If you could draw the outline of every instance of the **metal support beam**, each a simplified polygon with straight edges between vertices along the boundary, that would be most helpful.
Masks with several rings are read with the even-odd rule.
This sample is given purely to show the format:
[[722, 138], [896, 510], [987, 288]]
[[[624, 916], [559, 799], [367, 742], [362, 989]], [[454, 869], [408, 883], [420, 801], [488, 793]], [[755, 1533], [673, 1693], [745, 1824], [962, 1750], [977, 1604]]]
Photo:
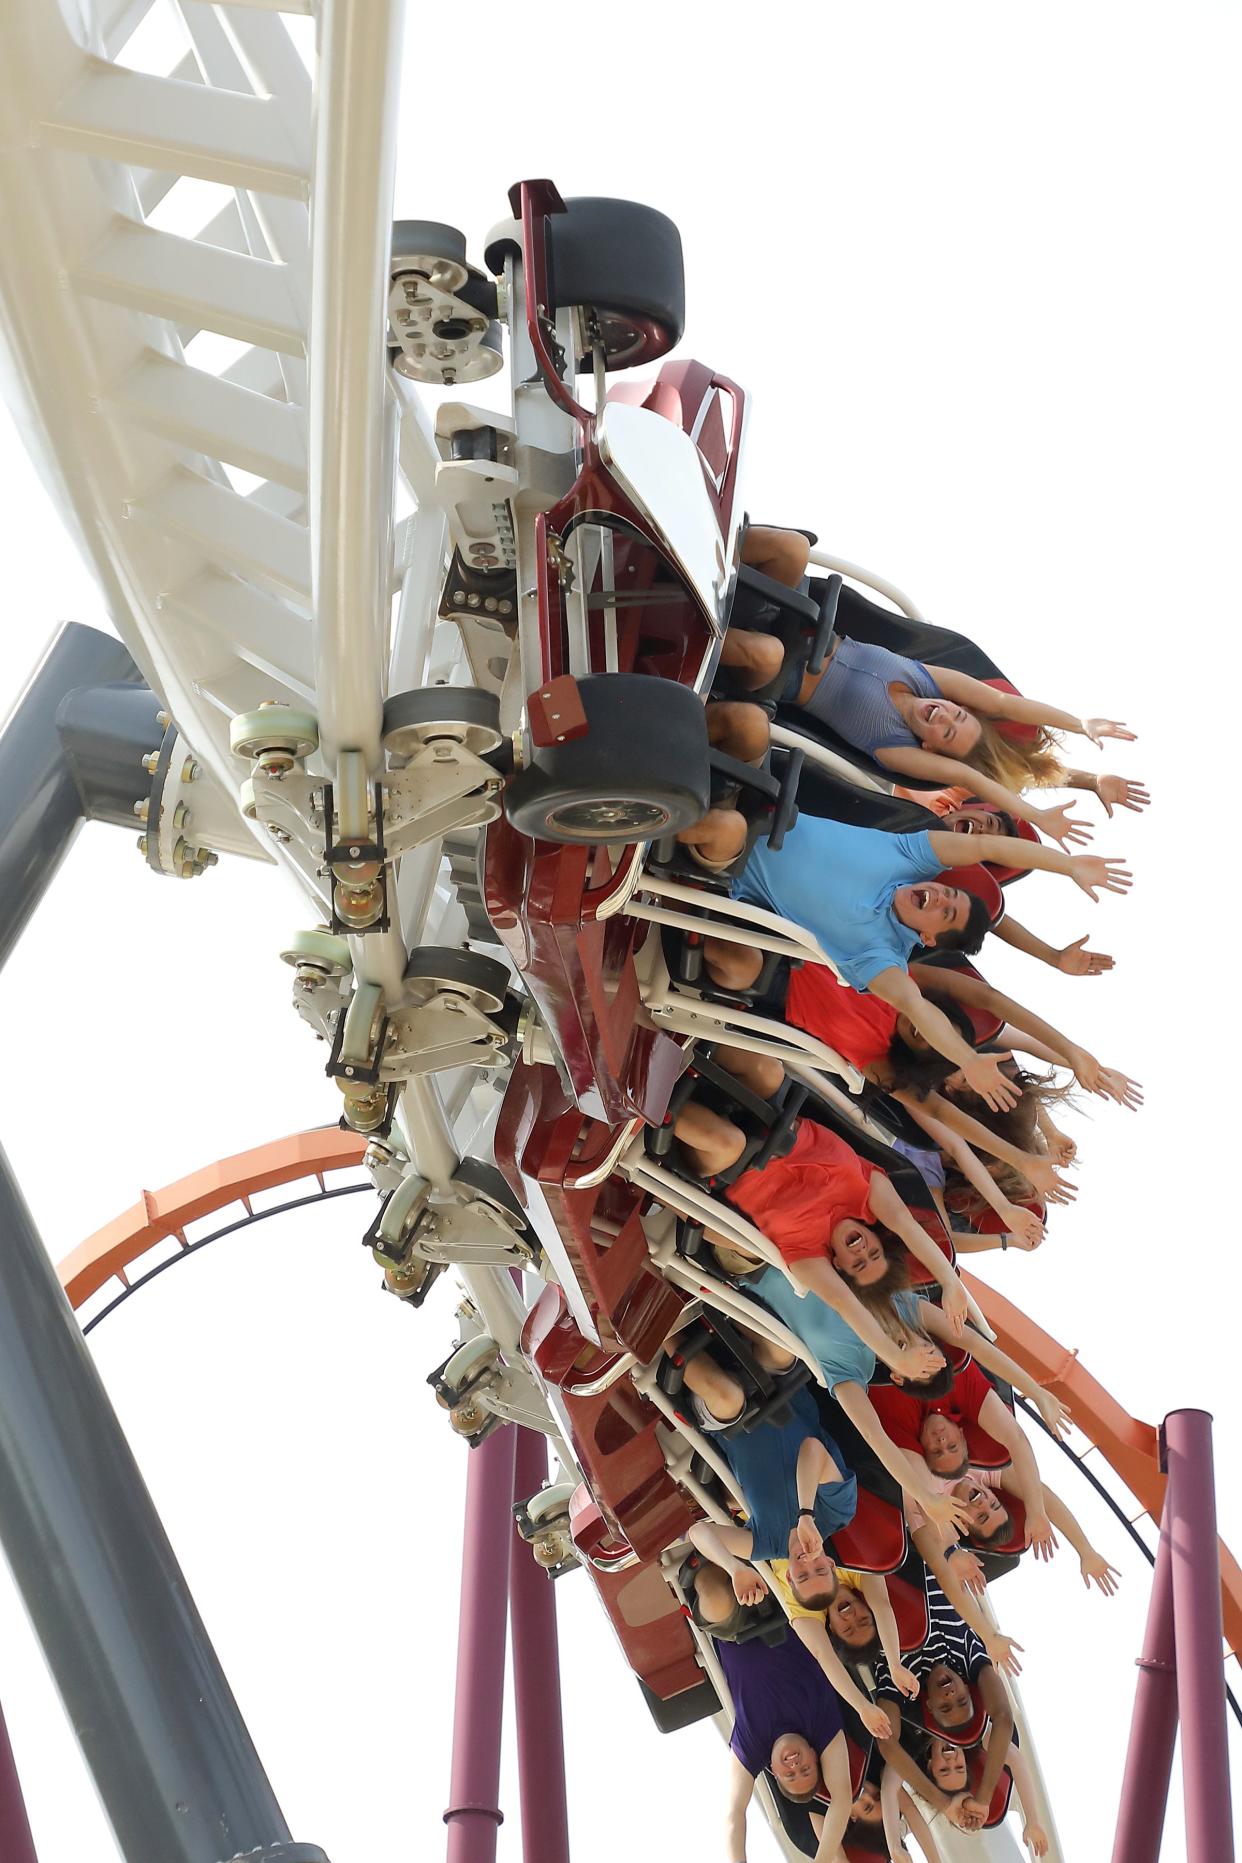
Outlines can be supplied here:
[[[133, 826], [132, 803], [143, 792], [142, 754], [160, 741], [153, 719], [158, 703], [146, 689], [126, 647], [112, 636], [70, 623], [57, 634], [0, 731], [0, 965], [2, 967], [59, 866], [85, 816], [92, 812], [77, 778], [100, 779], [102, 817], [109, 819], [106, 799], [121, 778], [114, 758], [90, 753], [81, 735], [83, 723], [82, 690], [105, 686], [113, 698], [109, 710], [136, 728], [150, 718], [134, 755], [124, 807]], [[58, 716], [73, 694], [77, 696], [73, 709], [75, 739], [83, 760], [70, 759], [58, 727]], [[123, 725], [116, 753], [127, 765], [124, 748], [128, 727]]]
[[1168, 1534], [1162, 1531], [1155, 1566], [1139, 1670], [1112, 1863], [1158, 1863], [1177, 1731], [1178, 1705], [1175, 1665], [1172, 1565]]
[[312, 201], [311, 347], [309, 361], [309, 451], [311, 552], [319, 722], [323, 751], [332, 764], [342, 751], [361, 750], [372, 772], [381, 765], [380, 732], [386, 666], [392, 494], [395, 470], [396, 408], [387, 380], [385, 336], [404, 0], [327, 0], [321, 15], [321, 91], [317, 99]]
[[448, 1826], [447, 1863], [494, 1863], [498, 1828], [503, 1818], [498, 1803], [503, 1718], [510, 1551], [515, 1536], [511, 1512], [518, 1430], [504, 1424], [469, 1454], [463, 1548], [450, 1799], [444, 1818]]
[[38, 1863], [21, 1786], [3, 1713], [0, 1707], [0, 1855], [6, 1863]]
[[290, 1844], [288, 1829], [108, 1397], [6, 1160], [0, 1152], [0, 1531], [11, 1568], [123, 1855], [132, 1863], [217, 1863], [252, 1853], [289, 1863], [327, 1863], [317, 1846]]
[[1234, 1863], [1224, 1672], [1220, 1571], [1214, 1490], [1211, 1416], [1202, 1410], [1186, 1409], [1168, 1414], [1163, 1431], [1168, 1477], [1163, 1533], [1169, 1540], [1175, 1637], [1177, 1702], [1180, 1715], [1187, 1863]]
[[[524, 1863], [570, 1863], [555, 1593], [553, 1581], [536, 1564], [529, 1548], [519, 1541], [512, 1548], [509, 1593]], [[546, 1483], [548, 1464], [545, 1438], [524, 1427], [519, 1431], [515, 1462], [514, 1500], [525, 1502]]]

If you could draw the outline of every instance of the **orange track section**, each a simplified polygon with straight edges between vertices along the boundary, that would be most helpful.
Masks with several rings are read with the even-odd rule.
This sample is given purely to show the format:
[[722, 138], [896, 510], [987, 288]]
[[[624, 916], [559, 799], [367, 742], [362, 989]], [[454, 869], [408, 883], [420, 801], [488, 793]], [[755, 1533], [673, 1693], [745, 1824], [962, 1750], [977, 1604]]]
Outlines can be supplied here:
[[[220, 1161], [155, 1192], [142, 1191], [141, 1200], [87, 1239], [58, 1266], [59, 1279], [75, 1309], [113, 1277], [128, 1285], [127, 1270], [151, 1248], [172, 1235], [185, 1246], [184, 1226], [239, 1201], [248, 1211], [253, 1194], [313, 1176], [323, 1189], [325, 1174], [360, 1165], [367, 1141], [353, 1133], [327, 1127], [281, 1139]], [[995, 1331], [1001, 1347], [1033, 1377], [1067, 1403], [1077, 1427], [1087, 1435], [1153, 1519], [1159, 1521], [1166, 1483], [1158, 1467], [1157, 1430], [1127, 1413], [1071, 1353], [992, 1288], [965, 1273], [962, 1278]], [[1224, 1543], [1220, 1544], [1225, 1637], [1232, 1653], [1242, 1649], [1242, 1571]]]
[[353, 1132], [327, 1127], [281, 1139], [217, 1162], [154, 1192], [144, 1190], [139, 1201], [91, 1236], [58, 1265], [58, 1275], [72, 1306], [78, 1307], [112, 1277], [128, 1285], [127, 1269], [153, 1246], [173, 1235], [185, 1246], [184, 1226], [239, 1201], [249, 1212], [252, 1195], [303, 1178], [316, 1177], [322, 1190], [324, 1174], [360, 1165], [367, 1141]]
[[[968, 1274], [961, 1277], [997, 1335], [999, 1347], [1067, 1405], [1077, 1428], [1089, 1437], [1155, 1522], [1160, 1519], [1167, 1482], [1158, 1465], [1158, 1434], [1153, 1426], [1134, 1419], [1079, 1362], [1075, 1352], [1066, 1349], [1000, 1294]], [[1224, 1631], [1229, 1650], [1236, 1655], [1242, 1647], [1242, 1572], [1223, 1540], [1220, 1545]]]

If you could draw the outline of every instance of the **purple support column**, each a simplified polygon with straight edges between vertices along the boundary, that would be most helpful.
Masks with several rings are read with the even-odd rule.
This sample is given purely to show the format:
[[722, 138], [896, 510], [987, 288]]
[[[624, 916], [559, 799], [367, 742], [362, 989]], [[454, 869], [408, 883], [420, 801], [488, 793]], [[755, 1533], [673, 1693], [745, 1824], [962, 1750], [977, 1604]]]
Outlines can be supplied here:
[[19, 1777], [12, 1752], [2, 1708], [0, 1708], [0, 1856], [4, 1863], [38, 1863]]
[[1234, 1863], [1227, 1733], [1220, 1576], [1213, 1473], [1211, 1418], [1207, 1412], [1187, 1409], [1170, 1413], [1163, 1425], [1168, 1477], [1163, 1527], [1170, 1540], [1178, 1697], [1181, 1725], [1187, 1863]]
[[1112, 1863], [1158, 1863], [1178, 1724], [1178, 1702], [1175, 1660], [1172, 1559], [1167, 1533], [1162, 1530], [1154, 1572], [1139, 1671]]
[[[525, 1863], [570, 1863], [555, 1596], [553, 1582], [536, 1564], [528, 1547], [515, 1536], [510, 1597], [523, 1847]], [[514, 1500], [527, 1501], [546, 1481], [548, 1463], [545, 1439], [538, 1432], [522, 1428], [517, 1445]]]
[[515, 1535], [511, 1516], [517, 1430], [507, 1423], [492, 1433], [469, 1457], [462, 1563], [450, 1799], [444, 1818], [449, 1827], [446, 1863], [494, 1863], [501, 1813], [498, 1802], [503, 1721], [510, 1550]]

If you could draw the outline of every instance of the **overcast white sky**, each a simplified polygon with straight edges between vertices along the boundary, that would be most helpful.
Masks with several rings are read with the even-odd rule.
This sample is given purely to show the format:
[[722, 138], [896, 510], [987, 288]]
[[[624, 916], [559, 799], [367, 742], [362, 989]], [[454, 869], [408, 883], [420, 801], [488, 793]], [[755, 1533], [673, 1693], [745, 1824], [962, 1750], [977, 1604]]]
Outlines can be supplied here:
[[[686, 242], [690, 351], [733, 374], [754, 396], [745, 497], [756, 515], [815, 527], [837, 552], [887, 573], [937, 619], [976, 634], [1026, 693], [1130, 721], [1141, 739], [1094, 762], [1146, 779], [1157, 799], [1148, 816], [1100, 824], [1095, 849], [1132, 858], [1136, 892], [1093, 908], [1067, 882], [1036, 875], [1020, 888], [1020, 917], [1058, 944], [1087, 931], [1119, 964], [1106, 980], [1068, 981], [1003, 949], [986, 954], [987, 974], [1148, 1086], [1140, 1116], [1105, 1107], [1076, 1122], [1083, 1193], [1037, 1257], [1005, 1258], [987, 1271], [1143, 1418], [1194, 1403], [1216, 1412], [1222, 1528], [1242, 1545], [1236, 1338], [1234, 875], [1225, 840], [1238, 703], [1237, 10], [1229, 5], [703, 7], [571, 25], [576, 61], [556, 64], [552, 16], [480, 2], [469, 13], [469, 58], [412, 29], [396, 211], [460, 223], [477, 255], [515, 177], [552, 174], [564, 192], [631, 195], [672, 214]], [[96, 1334], [98, 1359], [295, 1832], [343, 1863], [437, 1855], [447, 1779], [458, 1531], [465, 1461], [422, 1382], [451, 1339], [447, 1287], [416, 1316], [378, 1298], [377, 1272], [359, 1247], [368, 1198], [270, 1224], [164, 1277]], [[136, 1196], [216, 1157], [337, 1116], [337, 1100], [289, 1000], [279, 941], [306, 914], [273, 870], [236, 862], [188, 886], [156, 882], [119, 832], [86, 829], [0, 982], [8, 1054], [4, 1140], [56, 1258]], [[996, 1596], [1002, 1621], [1027, 1647], [1026, 1695], [1072, 1863], [1108, 1856], [1147, 1591], [1147, 1568], [1059, 1465], [1052, 1477], [1126, 1576], [1119, 1600], [1086, 1599], [1070, 1556], [1007, 1580]], [[580, 1573], [559, 1584], [575, 1854], [717, 1860], [725, 1758], [710, 1730], [658, 1738]], [[115, 1853], [18, 1603], [0, 1577], [0, 1685], [44, 1863], [101, 1862]], [[0, 706], [8, 705], [61, 618], [109, 623], [11, 429], [0, 434], [7, 597]], [[513, 1782], [500, 1856], [519, 1856]], [[1163, 1857], [1183, 1858], [1175, 1792]]]

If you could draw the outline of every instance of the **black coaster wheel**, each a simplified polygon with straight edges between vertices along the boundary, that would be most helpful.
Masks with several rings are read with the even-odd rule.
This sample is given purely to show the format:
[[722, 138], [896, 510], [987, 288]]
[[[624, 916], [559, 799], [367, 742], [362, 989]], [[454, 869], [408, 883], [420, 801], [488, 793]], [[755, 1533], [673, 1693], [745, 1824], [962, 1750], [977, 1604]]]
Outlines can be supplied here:
[[648, 675], [605, 674], [581, 678], [577, 683], [590, 729], [585, 736], [535, 751], [533, 765], [513, 777], [504, 794], [505, 809], [512, 826], [533, 838], [580, 845], [626, 845], [674, 833], [701, 819], [711, 805], [706, 718], [702, 701], [692, 689]]
[[405, 763], [429, 742], [453, 741], [480, 758], [490, 755], [503, 743], [498, 696], [485, 688], [445, 686], [418, 689], [389, 696], [383, 708], [383, 744], [396, 763]]
[[494, 1016], [504, 1007], [512, 973], [505, 964], [479, 953], [448, 947], [420, 946], [411, 954], [404, 973], [404, 1002], [419, 1008], [441, 995], [458, 996], [483, 1015]]
[[[567, 213], [549, 216], [548, 241], [550, 309], [583, 306], [593, 312], [608, 371], [643, 366], [662, 356], [680, 340], [685, 325], [685, 287], [681, 239], [677, 227], [666, 215], [641, 204], [609, 198], [579, 197], [566, 201]], [[589, 354], [582, 365], [590, 368]]]

